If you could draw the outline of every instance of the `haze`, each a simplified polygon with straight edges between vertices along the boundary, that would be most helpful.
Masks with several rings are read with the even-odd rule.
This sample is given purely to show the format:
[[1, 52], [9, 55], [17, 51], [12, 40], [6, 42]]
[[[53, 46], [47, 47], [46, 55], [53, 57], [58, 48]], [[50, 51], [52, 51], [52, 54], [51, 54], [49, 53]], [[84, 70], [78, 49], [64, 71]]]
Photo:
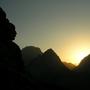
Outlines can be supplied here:
[[[7, 14], [9, 19], [14, 23], [16, 27], [16, 31], [18, 32], [15, 42], [22, 48], [26, 46], [35, 46], [40, 47], [42, 51], [44, 51], [49, 48], [53, 48], [55, 51], [60, 57], [62, 61], [70, 62], [74, 64], [78, 64], [82, 58], [90, 53], [90, 12], [90, 1], [88, 0], [0, 0], [0, 6], [5, 10]], [[84, 53], [82, 57], [81, 54], [81, 53]]]

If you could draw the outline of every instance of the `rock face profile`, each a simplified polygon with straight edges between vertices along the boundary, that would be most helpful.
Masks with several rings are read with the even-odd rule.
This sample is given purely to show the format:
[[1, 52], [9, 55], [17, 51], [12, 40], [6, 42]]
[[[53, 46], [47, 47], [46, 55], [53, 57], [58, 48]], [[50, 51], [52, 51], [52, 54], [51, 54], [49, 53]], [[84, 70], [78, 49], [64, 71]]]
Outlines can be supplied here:
[[40, 48], [33, 46], [28, 46], [22, 49], [22, 55], [25, 66], [26, 66], [31, 63], [33, 59], [42, 54], [41, 50], [40, 49]]

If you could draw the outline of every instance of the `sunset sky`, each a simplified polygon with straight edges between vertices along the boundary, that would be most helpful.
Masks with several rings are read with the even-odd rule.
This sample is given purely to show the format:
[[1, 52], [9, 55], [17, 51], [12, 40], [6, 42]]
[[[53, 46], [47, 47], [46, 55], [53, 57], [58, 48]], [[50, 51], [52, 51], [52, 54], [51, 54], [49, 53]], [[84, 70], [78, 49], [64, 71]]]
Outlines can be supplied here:
[[5, 10], [10, 21], [16, 26], [16, 30], [18, 34], [15, 41], [18, 45], [22, 48], [26, 46], [33, 46], [40, 47], [43, 52], [49, 48], [52, 48], [60, 57], [62, 61], [70, 62], [74, 64], [78, 64], [82, 58], [90, 53], [90, 0], [0, 0], [0, 6]]

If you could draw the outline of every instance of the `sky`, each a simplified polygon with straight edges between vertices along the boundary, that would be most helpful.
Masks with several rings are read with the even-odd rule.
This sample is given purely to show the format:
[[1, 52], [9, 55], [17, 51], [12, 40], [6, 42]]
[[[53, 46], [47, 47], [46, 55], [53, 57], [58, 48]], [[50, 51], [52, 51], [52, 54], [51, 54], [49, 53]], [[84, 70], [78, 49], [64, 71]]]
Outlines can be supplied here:
[[90, 12], [90, 0], [0, 0], [0, 5], [4, 10], [7, 14], [7, 16], [12, 23], [16, 26], [16, 30], [18, 34], [15, 41], [20, 47], [21, 48], [25, 47], [26, 46], [33, 46], [40, 47], [43, 52], [47, 50], [48, 48], [52, 48], [55, 51], [62, 61], [70, 62], [74, 64], [78, 64], [82, 58], [90, 53]]

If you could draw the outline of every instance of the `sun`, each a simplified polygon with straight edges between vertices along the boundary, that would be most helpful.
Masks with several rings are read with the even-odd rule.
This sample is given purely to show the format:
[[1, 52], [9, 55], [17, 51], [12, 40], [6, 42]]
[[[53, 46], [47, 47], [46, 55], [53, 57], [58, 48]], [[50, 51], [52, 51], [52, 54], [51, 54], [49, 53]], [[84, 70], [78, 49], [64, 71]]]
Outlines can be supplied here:
[[76, 36], [72, 38], [67, 40], [68, 41], [65, 41], [63, 48], [59, 49], [62, 50], [58, 52], [61, 54], [59, 54], [61, 58], [62, 61], [66, 62], [71, 63], [77, 66], [78, 65], [79, 65], [82, 59], [90, 54], [90, 44], [87, 38], [82, 35], [80, 37], [80, 33], [78, 37], [78, 34], [76, 38]]
[[76, 56], [77, 61], [78, 60], [82, 60], [84, 57], [85, 55], [86, 57], [86, 53], [84, 52], [79, 52]]
[[75, 54], [76, 64], [78, 65], [84, 57], [88, 55], [89, 53], [85, 51], [81, 51], [83, 52], [78, 52]]
[[88, 47], [82, 46], [81, 47], [77, 47], [69, 48], [66, 53], [65, 52], [63, 57], [66, 57], [62, 59], [64, 60], [61, 60], [69, 63], [71, 63], [77, 66], [78, 64], [79, 66], [79, 64], [83, 58], [90, 54], [90, 49]]
[[79, 64], [83, 58], [89, 54], [90, 53], [89, 50], [78, 50], [74, 52], [72, 56], [73, 58], [71, 62], [72, 63], [76, 65], [80, 65]]

